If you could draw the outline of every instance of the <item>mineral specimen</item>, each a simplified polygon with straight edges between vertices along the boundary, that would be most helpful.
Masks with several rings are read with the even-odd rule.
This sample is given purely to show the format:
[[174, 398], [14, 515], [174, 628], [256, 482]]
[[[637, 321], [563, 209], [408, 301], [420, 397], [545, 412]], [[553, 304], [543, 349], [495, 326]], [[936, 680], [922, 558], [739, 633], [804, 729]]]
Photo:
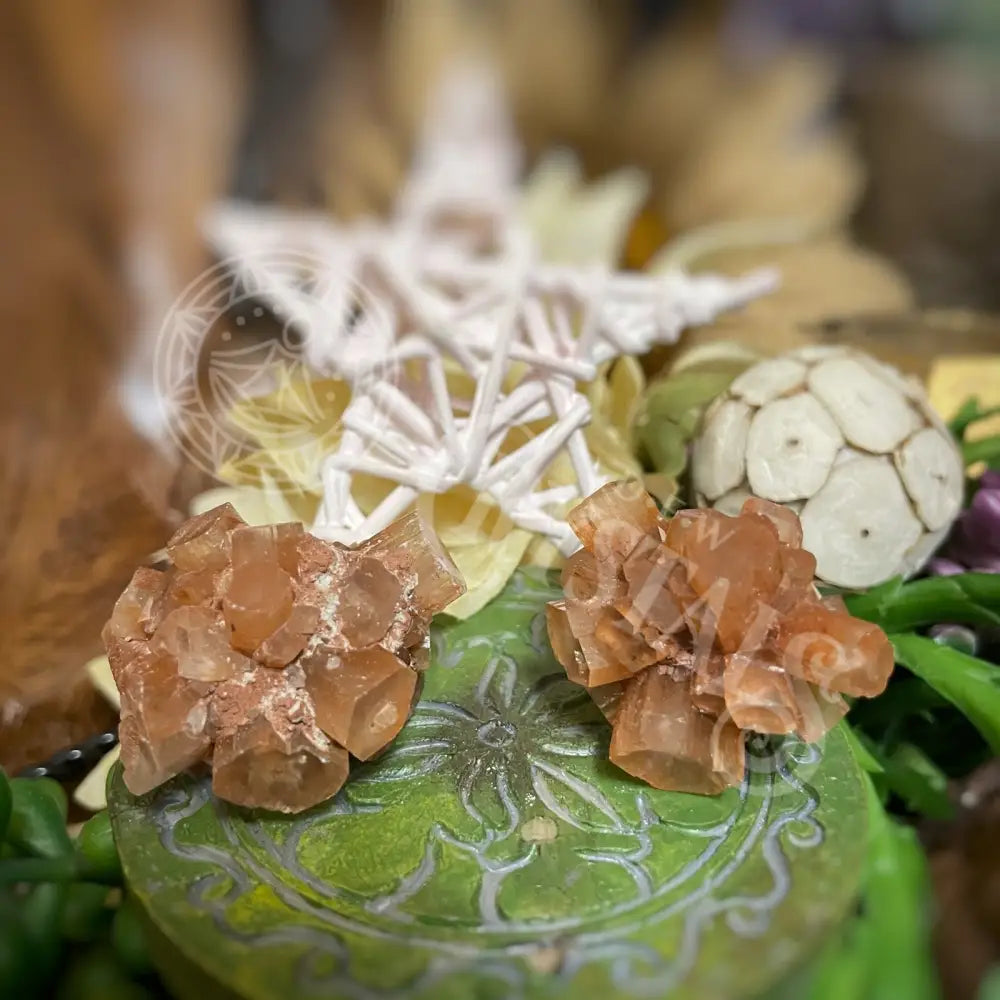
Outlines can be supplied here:
[[169, 569], [140, 568], [118, 601], [102, 633], [123, 706], [120, 733], [125, 783], [135, 795], [147, 792], [199, 761], [211, 764], [215, 794], [242, 806], [296, 813], [332, 796], [348, 777], [349, 754], [366, 760], [390, 742], [408, 719], [422, 669], [426, 666], [430, 618], [464, 592], [464, 584], [453, 564], [418, 514], [407, 515], [356, 547], [323, 542], [295, 523], [249, 527], [228, 503], [185, 522], [168, 543]]
[[739, 783], [744, 773], [743, 731], [798, 735], [811, 743], [821, 738], [848, 709], [842, 695], [873, 696], [884, 690], [894, 664], [892, 647], [880, 628], [851, 616], [840, 598], [820, 598], [813, 584], [816, 561], [802, 546], [802, 529], [795, 513], [778, 504], [750, 497], [734, 517], [713, 509], [683, 510], [667, 520], [640, 486], [626, 481], [605, 485], [571, 512], [570, 523], [584, 547], [567, 560], [562, 576], [565, 597], [547, 606], [548, 631], [553, 651], [571, 680], [587, 688], [613, 728], [610, 753], [611, 762], [658, 788], [712, 794]]
[[800, 515], [805, 547], [816, 556], [816, 576], [821, 582], [848, 588], [868, 588], [897, 575], [911, 575], [923, 566], [947, 534], [963, 505], [964, 465], [952, 435], [931, 406], [921, 384], [859, 350], [813, 345], [756, 364], [742, 372], [707, 410], [692, 451], [691, 475], [695, 504], [734, 514], [749, 495], [789, 506]]

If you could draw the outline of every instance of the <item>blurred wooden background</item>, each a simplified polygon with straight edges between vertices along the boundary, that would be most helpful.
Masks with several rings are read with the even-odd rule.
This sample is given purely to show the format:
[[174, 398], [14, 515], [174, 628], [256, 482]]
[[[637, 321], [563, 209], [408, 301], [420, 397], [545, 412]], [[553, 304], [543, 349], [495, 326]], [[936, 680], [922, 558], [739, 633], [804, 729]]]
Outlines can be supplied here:
[[[158, 322], [179, 291], [207, 263], [196, 225], [202, 206], [226, 191], [327, 205], [345, 217], [388, 207], [403, 172], [434, 70], [457, 43], [456, 0], [394, 3], [240, 0], [9, 0], [0, 6], [0, 139], [7, 168], [0, 179], [0, 214], [7, 247], [0, 270], [0, 314], [4, 353], [0, 374], [0, 509], [4, 531], [0, 552], [0, 706], [0, 763], [14, 770], [106, 725], [111, 716], [83, 678], [82, 663], [99, 651], [99, 627], [136, 564], [162, 544], [194, 487], [183, 467], [148, 422], [150, 350]], [[834, 295], [810, 337], [853, 339], [921, 372], [937, 351], [996, 351], [1000, 342], [995, 317], [967, 312], [1000, 308], [1000, 259], [993, 230], [1000, 215], [1000, 137], [996, 64], [948, 47], [869, 39], [862, 58], [849, 51], [837, 90], [839, 110], [861, 154], [868, 181], [852, 222], [857, 237], [904, 269], [922, 306], [962, 307], [960, 312], [855, 319], [839, 317]], [[477, 25], [505, 72], [518, 125], [530, 155], [554, 143], [573, 145], [593, 173], [633, 162], [648, 170], [666, 229], [686, 225], [690, 199], [673, 188], [694, 134], [723, 114], [742, 115], [723, 66], [726, 4], [508, 0], [484, 5]], [[977, 971], [996, 953], [996, 938], [970, 932], [946, 937], [943, 955], [952, 995], [968, 996]], [[938, 861], [950, 926], [980, 926], [959, 886], [968, 854], [946, 839]], [[755, 124], [746, 130], [746, 164], [736, 155], [732, 170], [749, 169], [760, 133]], [[829, 197], [834, 186], [819, 174], [807, 200]]]

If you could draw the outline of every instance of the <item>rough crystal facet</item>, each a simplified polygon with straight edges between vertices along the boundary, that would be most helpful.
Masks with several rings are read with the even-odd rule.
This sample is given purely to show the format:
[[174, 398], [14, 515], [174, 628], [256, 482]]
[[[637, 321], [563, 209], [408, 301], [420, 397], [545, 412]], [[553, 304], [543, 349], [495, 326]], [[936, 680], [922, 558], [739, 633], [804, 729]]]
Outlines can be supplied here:
[[291, 577], [274, 562], [251, 562], [235, 567], [224, 595], [222, 605], [225, 618], [231, 630], [231, 640], [234, 647], [250, 654], [280, 626], [287, 621], [292, 609], [294, 594]]
[[208, 720], [207, 686], [192, 682], [178, 675], [176, 660], [166, 654], [145, 649], [120, 671], [117, 681], [121, 693], [123, 722], [128, 721], [120, 736], [125, 783], [134, 794], [143, 794], [199, 761], [210, 748], [211, 742]]
[[162, 596], [167, 584], [167, 577], [165, 573], [149, 567], [140, 567], [134, 574], [126, 589], [116, 603], [106, 627], [110, 637], [119, 640], [131, 640], [148, 638], [152, 631], [151, 625], [157, 600]]
[[298, 545], [304, 533], [303, 526], [296, 522], [287, 523], [240, 527], [236, 528], [231, 534], [231, 557], [233, 567], [239, 567], [247, 563], [262, 562], [274, 562], [293, 577], [298, 571]]
[[246, 524], [230, 503], [225, 503], [202, 514], [191, 518], [178, 529], [167, 543], [167, 553], [174, 567], [180, 571], [226, 568], [230, 561], [230, 534], [233, 529]]
[[169, 613], [159, 625], [150, 642], [150, 649], [167, 653], [176, 661], [179, 675], [188, 679], [208, 682], [225, 680], [252, 666], [250, 660], [231, 647], [225, 620], [220, 612], [202, 606], [183, 606]]
[[429, 618], [444, 609], [465, 592], [465, 583], [457, 568], [425, 518], [417, 511], [399, 519], [358, 547], [363, 555], [376, 559], [392, 572], [411, 590], [419, 616]]
[[135, 794], [146, 792], [199, 761], [211, 765], [216, 795], [243, 806], [296, 813], [334, 795], [348, 776], [349, 754], [367, 759], [393, 739], [412, 712], [419, 676], [428, 663], [430, 618], [465, 591], [460, 575], [422, 518], [409, 514], [357, 548], [321, 541], [296, 523], [249, 527], [227, 503], [182, 525], [167, 545], [172, 565], [165, 571], [140, 568], [122, 595], [102, 633], [122, 699], [121, 742], [126, 784]]
[[267, 637], [253, 653], [253, 659], [264, 666], [275, 668], [281, 668], [288, 664], [302, 652], [320, 624], [320, 612], [318, 608], [305, 604], [294, 604], [286, 621]]
[[660, 788], [709, 793], [740, 782], [744, 774], [743, 731], [799, 735], [810, 743], [821, 738], [847, 711], [842, 694], [873, 696], [884, 689], [893, 665], [892, 647], [878, 627], [852, 617], [840, 598], [819, 599], [813, 585], [815, 558], [801, 547], [802, 531], [795, 513], [782, 506], [751, 497], [733, 518], [717, 510], [682, 510], [668, 520], [636, 495], [630, 483], [604, 486], [571, 513], [569, 520], [585, 547], [569, 559], [563, 571], [564, 598], [549, 605], [546, 619], [553, 652], [572, 682], [586, 686], [612, 726], [611, 759], [625, 770]]
[[[717, 722], [696, 709], [691, 702], [688, 679], [676, 679], [668, 673], [655, 668], [642, 672], [627, 686], [616, 714], [609, 758], [621, 768], [657, 787], [705, 794], [717, 793], [742, 778], [743, 762], [741, 749], [727, 739], [720, 744], [720, 735], [714, 732]], [[733, 724], [723, 720], [719, 725], [720, 731]]]
[[346, 653], [322, 663], [311, 661], [306, 664], [306, 689], [312, 697], [319, 727], [361, 760], [368, 759], [393, 740], [408, 717], [418, 675], [390, 651], [379, 645]]
[[403, 592], [403, 587], [399, 579], [374, 558], [362, 557], [355, 565], [341, 586], [339, 612], [342, 634], [352, 648], [362, 648], [381, 641], [393, 623]]
[[293, 813], [330, 798], [341, 788], [348, 776], [349, 760], [347, 750], [318, 735], [298, 731], [283, 737], [265, 716], [259, 716], [216, 741], [213, 757], [213, 789], [219, 797], [241, 806]]
[[884, 690], [894, 665], [893, 650], [881, 629], [872, 624], [839, 611], [836, 607], [813, 600], [806, 600], [786, 615], [775, 643], [782, 654], [782, 665], [788, 673], [830, 690], [856, 696], [872, 697]]

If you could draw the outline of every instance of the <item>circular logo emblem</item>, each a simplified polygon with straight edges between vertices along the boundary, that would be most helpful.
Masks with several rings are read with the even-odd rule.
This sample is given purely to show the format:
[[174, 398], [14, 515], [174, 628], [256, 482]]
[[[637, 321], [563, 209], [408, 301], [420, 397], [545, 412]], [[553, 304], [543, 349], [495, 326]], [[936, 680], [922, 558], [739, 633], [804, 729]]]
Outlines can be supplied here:
[[336, 449], [343, 433], [343, 415], [351, 399], [351, 383], [390, 378], [392, 325], [383, 303], [350, 276], [350, 269], [337, 269], [321, 256], [299, 251], [268, 251], [218, 262], [190, 284], [168, 313], [157, 338], [154, 373], [157, 402], [169, 435], [182, 454], [201, 470], [234, 485], [260, 485], [293, 492], [318, 492], [323, 459]]

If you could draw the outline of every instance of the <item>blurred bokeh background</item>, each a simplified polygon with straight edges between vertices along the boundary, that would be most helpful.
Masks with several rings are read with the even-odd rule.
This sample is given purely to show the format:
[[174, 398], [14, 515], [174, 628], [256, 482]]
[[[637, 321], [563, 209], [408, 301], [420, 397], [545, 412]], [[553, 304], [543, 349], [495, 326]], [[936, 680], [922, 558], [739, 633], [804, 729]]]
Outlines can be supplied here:
[[[0, 214], [5, 240], [0, 295], [4, 356], [0, 371], [0, 449], [3, 459], [0, 619], [4, 658], [0, 671], [0, 763], [15, 770], [110, 724], [109, 711], [83, 677], [81, 663], [98, 651], [100, 623], [137, 562], [159, 547], [202, 480], [171, 453], [150, 414], [152, 344], [168, 306], [211, 260], [198, 226], [206, 206], [224, 196], [323, 208], [345, 221], [388, 212], [405, 174], [428, 96], [443, 69], [459, 56], [489, 62], [502, 80], [529, 168], [556, 146], [573, 150], [589, 180], [629, 164], [644, 172], [649, 192], [622, 252], [622, 265], [642, 268], [657, 251], [684, 265], [734, 272], [772, 261], [787, 271], [784, 291], [697, 336], [736, 336], [767, 352], [809, 339], [851, 339], [922, 375], [939, 353], [984, 354], [1000, 350], [1000, 241], [1000, 4], [992, 0], [282, 0], [8, 0], [0, 8]], [[951, 996], [969, 996], [982, 971], [998, 954], [997, 916], [968, 909], [963, 834], [945, 831], [935, 840], [943, 919], [938, 921], [943, 974]]]

